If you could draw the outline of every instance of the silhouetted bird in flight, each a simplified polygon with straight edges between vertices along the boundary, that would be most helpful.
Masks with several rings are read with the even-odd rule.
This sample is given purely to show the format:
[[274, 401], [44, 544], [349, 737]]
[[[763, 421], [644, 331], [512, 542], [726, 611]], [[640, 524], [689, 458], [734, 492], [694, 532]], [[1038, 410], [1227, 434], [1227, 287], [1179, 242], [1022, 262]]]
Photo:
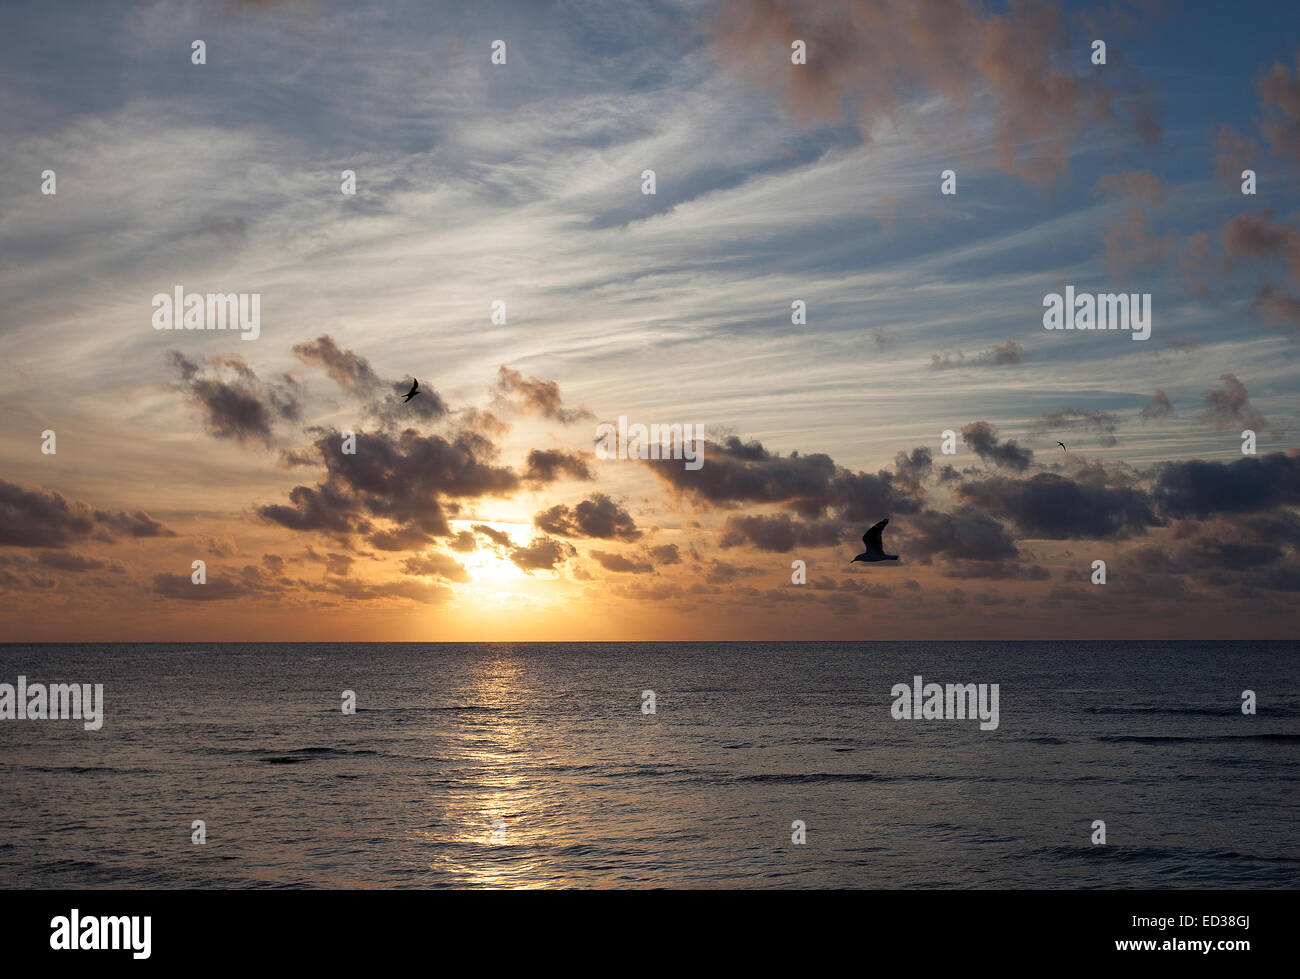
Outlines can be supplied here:
[[850, 563], [861, 562], [876, 562], [888, 560], [898, 560], [900, 556], [885, 553], [883, 549], [882, 533], [890, 519], [886, 518], [873, 526], [863, 535], [863, 542], [866, 550], [854, 558]]
[[410, 390], [403, 398], [403, 403], [409, 402], [413, 397], [417, 396], [420, 392], [418, 389], [418, 379], [413, 379], [413, 384]]
[[1068, 453], [1068, 450], [1063, 442], [1058, 441], [1057, 444], [1061, 446], [1063, 450], [1067, 451]]

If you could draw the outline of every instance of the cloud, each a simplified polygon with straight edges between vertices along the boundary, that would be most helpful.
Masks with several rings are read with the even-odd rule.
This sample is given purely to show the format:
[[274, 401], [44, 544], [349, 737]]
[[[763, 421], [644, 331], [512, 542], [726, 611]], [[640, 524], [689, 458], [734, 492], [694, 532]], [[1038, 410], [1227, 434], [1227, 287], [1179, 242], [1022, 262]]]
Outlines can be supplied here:
[[1261, 432], [1267, 430], [1268, 424], [1250, 403], [1245, 385], [1233, 374], [1228, 373], [1220, 376], [1222, 388], [1205, 390], [1202, 396], [1206, 415], [1219, 432], [1234, 428], [1246, 428]]
[[976, 421], [965, 425], [961, 431], [963, 440], [981, 459], [1002, 467], [1020, 471], [1026, 470], [1033, 461], [1033, 449], [1021, 449], [1015, 441], [999, 442], [996, 427], [987, 421]]
[[355, 601], [375, 601], [396, 598], [428, 605], [440, 604], [452, 596], [452, 590], [446, 585], [407, 579], [375, 584], [366, 583], [358, 579], [345, 578], [325, 580], [313, 586]]
[[1171, 400], [1164, 390], [1157, 389], [1151, 398], [1139, 413], [1140, 417], [1147, 420], [1161, 418], [1174, 414], [1175, 410]]
[[509, 555], [510, 560], [518, 567], [526, 572], [537, 570], [552, 570], [576, 554], [576, 548], [566, 542], [543, 536], [532, 540], [528, 546], [514, 546]]
[[630, 541], [638, 539], [642, 536], [629, 512], [604, 494], [598, 493], [572, 507], [560, 504], [538, 513], [534, 518], [534, 524], [540, 529], [549, 533], [567, 537], [586, 537]]
[[1111, 487], [1080, 483], [1053, 473], [1040, 473], [1025, 480], [1000, 476], [961, 484], [957, 489], [958, 497], [985, 513], [1012, 519], [1027, 538], [1104, 540], [1139, 535], [1162, 523], [1153, 510], [1150, 501], [1142, 491], [1129, 487]]
[[905, 556], [927, 562], [936, 556], [981, 561], [997, 561], [1017, 556], [1018, 551], [1005, 527], [995, 519], [970, 507], [958, 507], [952, 513], [928, 509], [913, 515], [898, 525], [891, 524], [891, 529], [906, 538]]
[[875, 474], [856, 472], [835, 465], [830, 456], [821, 453], [805, 455], [795, 452], [786, 457], [768, 450], [758, 441], [744, 442], [732, 435], [721, 442], [704, 442], [705, 465], [697, 471], [686, 470], [679, 460], [647, 460], [642, 463], [650, 467], [654, 474], [678, 492], [712, 505], [725, 506], [745, 502], [780, 504], [806, 518], [818, 517], [831, 508], [842, 521], [878, 520], [880, 513], [915, 511], [919, 505], [908, 491], [908, 481], [885, 469]]
[[366, 540], [377, 549], [383, 551], [397, 551], [416, 550], [433, 541], [433, 536], [418, 527], [408, 526], [376, 531], [368, 536]]
[[1273, 153], [1284, 157], [1293, 163], [1300, 163], [1300, 57], [1297, 61], [1298, 69], [1294, 77], [1285, 64], [1277, 62], [1259, 84], [1262, 105], [1267, 115], [1260, 128], [1268, 142]]
[[464, 553], [474, 551], [477, 545], [475, 537], [473, 533], [469, 531], [461, 531], [453, 537], [449, 543], [453, 550]]
[[430, 551], [421, 555], [405, 559], [401, 565], [403, 571], [409, 575], [433, 577], [440, 577], [450, 581], [461, 582], [468, 582], [471, 577], [462, 565], [449, 555], [436, 551]]
[[[1291, 224], [1275, 222], [1269, 210], [1235, 217], [1225, 224], [1221, 234], [1223, 249], [1229, 259], [1279, 260], [1285, 265], [1292, 280], [1300, 282], [1300, 229]], [[1251, 311], [1268, 325], [1293, 337], [1300, 336], [1300, 299], [1279, 289], [1270, 279], [1264, 278], [1251, 298]]]
[[331, 379], [347, 392], [366, 397], [380, 387], [382, 382], [367, 360], [350, 350], [340, 349], [330, 335], [323, 334], [315, 340], [297, 344], [291, 349], [295, 356], [305, 364], [323, 368]]
[[1194, 460], [1162, 464], [1152, 493], [1163, 511], [1175, 516], [1207, 516], [1219, 513], [1251, 513], [1300, 504], [1300, 457], [1294, 454], [1270, 453], [1260, 457], [1244, 457], [1229, 463]]
[[153, 592], [167, 598], [192, 601], [223, 601], [241, 597], [248, 593], [248, 589], [239, 583], [228, 578], [209, 576], [206, 584], [195, 584], [190, 576], [181, 574], [156, 573], [153, 579]]
[[[959, 115], [987, 93], [996, 154], [1003, 169], [1037, 182], [1049, 182], [1067, 171], [1071, 141], [1091, 124], [1115, 124], [1120, 112], [1129, 114], [1127, 125], [1147, 142], [1157, 140], [1160, 132], [1140, 91], [1113, 92], [1079, 53], [1079, 33], [1066, 28], [1055, 5], [1013, 3], [1007, 13], [996, 13], [966, 0], [842, 0], [806, 5], [793, 0], [730, 0], [722, 5], [712, 26], [715, 47], [724, 63], [777, 92], [792, 117], [810, 123], [852, 123], [867, 140], [878, 122], [896, 123], [911, 100], [938, 95]], [[791, 40], [807, 42], [807, 64], [791, 68]], [[1107, 71], [1118, 81], [1124, 73]]]
[[797, 547], [811, 548], [837, 545], [843, 541], [844, 536], [840, 523], [831, 521], [812, 523], [793, 520], [788, 514], [731, 516], [727, 519], [721, 547], [751, 546], [760, 550], [772, 552], [788, 552]]
[[135, 538], [174, 537], [174, 532], [141, 510], [131, 513], [98, 510], [85, 503], [68, 500], [57, 492], [39, 487], [25, 487], [0, 479], [0, 546], [62, 548], [72, 543], [89, 538], [111, 541], [116, 533]]
[[[378, 421], [384, 427], [403, 427], [416, 422], [431, 422], [444, 417], [449, 409], [442, 397], [426, 382], [421, 382], [418, 392], [409, 402], [402, 400], [410, 389], [413, 378], [382, 380], [367, 359], [349, 349], [340, 348], [331, 336], [323, 334], [315, 340], [297, 344], [291, 349], [295, 356], [306, 365], [323, 368], [329, 377], [345, 391], [361, 399], [367, 416]], [[471, 410], [466, 423], [487, 430], [483, 433], [496, 438], [496, 428], [502, 424], [489, 414]]]
[[182, 236], [194, 238], [215, 237], [225, 242], [242, 237], [247, 233], [248, 223], [243, 217], [232, 215], [219, 215], [210, 213], [200, 217], [196, 226], [193, 230]]
[[619, 573], [643, 574], [653, 572], [655, 567], [648, 561], [626, 557], [622, 555], [598, 550], [591, 550], [588, 554], [607, 570]]
[[173, 349], [167, 353], [169, 363], [180, 379], [178, 385], [202, 411], [205, 425], [212, 436], [241, 442], [260, 441], [270, 447], [278, 423], [298, 421], [301, 414], [300, 394], [297, 382], [287, 374], [272, 382], [261, 381], [241, 357], [231, 355], [193, 360]]
[[526, 466], [522, 479], [531, 482], [553, 482], [563, 475], [576, 480], [592, 480], [594, 477], [589, 465], [587, 454], [571, 453], [560, 450], [542, 450], [534, 449], [529, 452], [526, 462]]
[[1019, 365], [1027, 354], [1024, 348], [1013, 340], [1007, 339], [1001, 343], [968, 359], [959, 352], [955, 360], [948, 354], [940, 355], [932, 355], [930, 368], [934, 370], [986, 366], [998, 366]]
[[1268, 327], [1276, 329], [1293, 338], [1300, 336], [1300, 299], [1288, 293], [1278, 291], [1272, 283], [1266, 281], [1261, 283], [1252, 296], [1250, 306], [1252, 312], [1262, 320]]
[[488, 525], [482, 524], [473, 524], [472, 528], [474, 532], [481, 534], [489, 538], [495, 545], [505, 547], [512, 546], [512, 541], [508, 533], [496, 530]]
[[1233, 189], [1240, 189], [1242, 171], [1246, 169], [1257, 169], [1259, 154], [1259, 147], [1255, 140], [1244, 137], [1231, 124], [1222, 124], [1216, 138], [1216, 175], [1223, 184]]
[[681, 563], [680, 550], [676, 544], [666, 544], [652, 547], [649, 550], [650, 558], [658, 565], [671, 565]]
[[1045, 435], [1062, 431], [1087, 431], [1095, 436], [1100, 445], [1107, 447], [1115, 446], [1118, 442], [1115, 433], [1123, 421], [1116, 415], [1107, 411], [1068, 408], [1057, 411], [1046, 411], [1030, 428], [1037, 435]]
[[1163, 178], [1145, 172], [1127, 172], [1104, 175], [1097, 183], [1093, 193], [1118, 203], [1116, 214], [1106, 225], [1103, 234], [1106, 264], [1116, 274], [1161, 261], [1175, 250], [1177, 239], [1172, 235], [1157, 237], [1151, 230], [1153, 213], [1164, 209], [1168, 185]]
[[[371, 519], [391, 521], [411, 540], [416, 531], [435, 536], [451, 536], [448, 514], [460, 510], [456, 500], [508, 495], [519, 487], [519, 479], [511, 469], [481, 461], [493, 454], [492, 446], [479, 436], [462, 432], [453, 440], [408, 429], [397, 435], [381, 432], [357, 434], [358, 443], [364, 445], [364, 452], [343, 453], [340, 433], [327, 431], [314, 442], [327, 471], [317, 487], [297, 486], [290, 492], [290, 506], [279, 504], [262, 506], [257, 511], [264, 519], [298, 531], [322, 531], [341, 535], [371, 532]], [[383, 545], [390, 548], [400, 543], [401, 539], [385, 539]]]
[[1269, 210], [1253, 214], [1236, 216], [1226, 223], [1221, 234], [1224, 251], [1229, 257], [1278, 258], [1285, 263], [1292, 274], [1300, 274], [1300, 231], [1290, 225], [1275, 223]]
[[47, 551], [38, 555], [37, 560], [40, 564], [62, 570], [77, 573], [91, 570], [95, 570], [105, 567], [105, 562], [95, 559], [87, 558], [74, 553], [61, 551]]
[[544, 381], [534, 377], [525, 378], [521, 373], [501, 365], [498, 372], [498, 379], [494, 396], [498, 403], [520, 414], [536, 415], [566, 424], [596, 417], [585, 406], [575, 409], [564, 408], [559, 385], [554, 381]]

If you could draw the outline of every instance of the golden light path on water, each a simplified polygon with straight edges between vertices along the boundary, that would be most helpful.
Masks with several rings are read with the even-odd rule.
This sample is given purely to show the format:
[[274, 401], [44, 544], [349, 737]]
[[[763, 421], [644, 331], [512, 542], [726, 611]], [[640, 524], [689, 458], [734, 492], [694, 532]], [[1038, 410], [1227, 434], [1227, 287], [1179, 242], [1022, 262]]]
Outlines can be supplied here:
[[438, 860], [430, 868], [441, 875], [451, 873], [459, 886], [498, 888], [528, 888], [556, 885], [553, 861], [539, 857], [553, 845], [538, 817], [545, 806], [540, 780], [526, 771], [539, 766], [525, 716], [539, 712], [532, 692], [525, 681], [526, 661], [517, 649], [502, 647], [485, 650], [488, 655], [465, 675], [455, 695], [469, 708], [448, 752], [457, 758], [467, 777], [441, 801], [448, 833], [418, 834], [442, 845]]

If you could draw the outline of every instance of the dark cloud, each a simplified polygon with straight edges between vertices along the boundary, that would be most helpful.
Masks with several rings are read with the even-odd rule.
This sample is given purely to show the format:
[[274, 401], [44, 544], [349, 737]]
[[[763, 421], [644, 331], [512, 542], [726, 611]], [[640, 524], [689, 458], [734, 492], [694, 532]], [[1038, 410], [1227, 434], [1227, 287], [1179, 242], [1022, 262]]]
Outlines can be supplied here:
[[374, 601], [398, 598], [428, 605], [440, 604], [452, 596], [452, 590], [446, 585], [407, 579], [377, 584], [369, 584], [358, 579], [343, 578], [327, 580], [314, 584], [314, 588], [335, 594], [356, 601]]
[[1147, 420], [1165, 417], [1174, 413], [1174, 408], [1171, 400], [1164, 390], [1157, 389], [1149, 401], [1140, 411], [1140, 417]]
[[936, 556], [979, 561], [999, 561], [1017, 556], [1018, 551], [1005, 527], [995, 519], [970, 507], [958, 507], [950, 513], [929, 509], [913, 514], [904, 521], [891, 523], [890, 530], [899, 534], [906, 546], [899, 548], [906, 559], [916, 558], [926, 563]]
[[177, 536], [176, 534], [142, 510], [138, 510], [133, 513], [96, 511], [95, 515], [98, 522], [110, 531], [123, 534], [130, 537], [139, 539]]
[[474, 551], [477, 545], [475, 537], [473, 533], [469, 531], [461, 531], [450, 540], [449, 544], [453, 550], [464, 553]]
[[432, 577], [440, 577], [450, 581], [465, 582], [471, 580], [468, 572], [452, 556], [436, 551], [430, 551], [421, 555], [405, 559], [401, 565], [404, 572], [409, 575]]
[[509, 534], [495, 529], [485, 524], [473, 524], [472, 528], [474, 532], [481, 534], [489, 538], [495, 545], [505, 547], [513, 546]]
[[244, 585], [227, 578], [209, 576], [205, 584], [194, 584], [190, 575], [159, 573], [153, 577], [153, 592], [167, 598], [194, 601], [220, 601], [238, 598], [249, 593]]
[[797, 547], [813, 548], [836, 545], [843, 541], [843, 533], [839, 522], [827, 521], [814, 523], [794, 520], [787, 514], [730, 516], [720, 543], [723, 548], [747, 546], [770, 552], [788, 552]]
[[481, 461], [492, 454], [492, 446], [479, 436], [462, 432], [452, 442], [438, 435], [425, 436], [409, 428], [398, 435], [383, 433], [358, 433], [358, 453], [344, 454], [339, 432], [327, 431], [314, 443], [326, 467], [326, 475], [316, 487], [297, 486], [289, 495], [292, 506], [278, 505], [262, 506], [258, 511], [263, 518], [295, 530], [348, 534], [370, 532], [372, 518], [396, 523], [404, 536], [381, 541], [389, 549], [414, 538], [415, 530], [434, 536], [451, 536], [447, 513], [460, 510], [455, 500], [508, 495], [519, 487], [519, 480], [512, 470]]
[[1250, 403], [1245, 385], [1231, 373], [1221, 375], [1222, 388], [1206, 390], [1202, 395], [1207, 417], [1219, 431], [1237, 428], [1246, 428], [1261, 432], [1267, 430], [1268, 424]]
[[382, 382], [367, 360], [350, 350], [340, 349], [330, 335], [323, 334], [315, 340], [298, 344], [291, 349], [295, 356], [305, 364], [323, 368], [331, 379], [347, 392], [365, 397], [372, 395], [381, 386]]
[[1300, 504], [1300, 457], [1294, 454], [1271, 453], [1260, 457], [1244, 457], [1229, 463], [1195, 460], [1164, 464], [1158, 468], [1158, 475], [1153, 494], [1162, 511], [1174, 516], [1208, 516], [1220, 513], [1251, 513]]
[[630, 541], [638, 539], [643, 535], [636, 527], [634, 519], [628, 511], [603, 494], [596, 493], [572, 507], [560, 504], [538, 513], [534, 518], [534, 524], [547, 533], [576, 538], [584, 537]]
[[958, 497], [986, 513], [1013, 520], [1026, 537], [1049, 539], [1113, 539], [1143, 534], [1147, 528], [1162, 525], [1145, 493], [1133, 488], [1083, 484], [1053, 473], [1040, 473], [1028, 479], [998, 477], [963, 483], [957, 489]]
[[87, 558], [74, 553], [61, 551], [46, 551], [37, 556], [37, 560], [40, 564], [62, 570], [77, 573], [92, 570], [96, 570], [105, 567], [105, 562], [95, 559]]
[[897, 453], [895, 459], [895, 471], [898, 481], [908, 494], [917, 497], [924, 497], [924, 484], [933, 472], [933, 461], [931, 449], [924, 447], [916, 447], [909, 453], [902, 451]]
[[964, 579], [1009, 580], [1020, 580], [1043, 581], [1050, 580], [1051, 574], [1049, 570], [1038, 564], [1025, 564], [1001, 560], [986, 561], [976, 560], [955, 560], [946, 565], [941, 571], [942, 577]]
[[755, 573], [760, 569], [749, 567], [739, 567], [717, 559], [711, 559], [706, 572], [706, 582], [710, 584], [728, 584], [743, 576]]
[[987, 421], [977, 421], [965, 425], [961, 432], [964, 441], [981, 459], [1002, 467], [1020, 471], [1026, 470], [1033, 461], [1033, 449], [1021, 449], [1015, 441], [999, 442], [996, 427]]
[[[294, 345], [293, 352], [304, 364], [321, 368], [344, 390], [362, 399], [366, 416], [376, 420], [384, 427], [400, 427], [416, 422], [431, 422], [443, 417], [449, 412], [446, 403], [427, 381], [420, 382], [419, 393], [407, 403], [401, 400], [411, 387], [412, 377], [385, 381], [380, 378], [367, 359], [349, 349], [340, 348], [331, 336], [323, 334], [315, 340]], [[468, 421], [482, 425], [490, 423], [472, 414]]]
[[678, 491], [710, 504], [722, 506], [748, 502], [781, 504], [807, 519], [819, 517], [832, 508], [841, 520], [853, 523], [879, 520], [881, 514], [913, 512], [919, 505], [908, 492], [908, 481], [884, 469], [876, 474], [851, 471], [837, 466], [827, 454], [800, 455], [796, 452], [786, 456], [768, 451], [756, 440], [746, 443], [733, 436], [719, 443], [704, 442], [704, 466], [696, 471], [686, 470], [678, 460], [645, 460], [655, 475]]
[[584, 407], [569, 409], [564, 407], [558, 383], [551, 381], [545, 381], [531, 376], [526, 378], [519, 372], [502, 365], [499, 369], [495, 395], [497, 402], [518, 413], [534, 415], [567, 424], [586, 419], [593, 419], [594, 415]]
[[270, 448], [278, 423], [298, 421], [301, 415], [299, 384], [286, 374], [272, 382], [261, 381], [242, 359], [232, 355], [193, 361], [174, 349], [168, 352], [169, 363], [179, 378], [177, 386], [201, 409], [205, 425], [212, 436], [241, 442], [260, 441]]
[[537, 570], [552, 570], [572, 557], [576, 556], [576, 548], [566, 542], [543, 536], [532, 540], [528, 546], [514, 546], [509, 555], [510, 560], [518, 567], [526, 572]]
[[368, 417], [376, 418], [384, 427], [400, 428], [416, 422], [427, 423], [436, 421], [447, 415], [449, 410], [444, 400], [426, 381], [421, 381], [418, 394], [409, 401], [404, 402], [403, 397], [408, 393], [415, 378], [407, 378], [386, 382], [391, 395], [373, 400], [367, 404], [365, 410]]
[[620, 573], [643, 574], [653, 572], [654, 568], [650, 562], [640, 559], [627, 557], [623, 555], [596, 550], [591, 550], [588, 554], [607, 570]]
[[342, 535], [370, 530], [370, 524], [355, 512], [356, 504], [350, 496], [330, 485], [325, 484], [316, 489], [304, 486], [295, 487], [288, 495], [292, 505], [274, 504], [260, 507], [257, 512], [264, 519], [292, 530], [304, 532], [324, 532]]
[[560, 450], [540, 450], [534, 449], [528, 454], [523, 479], [532, 482], [553, 482], [562, 475], [577, 480], [590, 480], [594, 478], [588, 462], [590, 456], [586, 454], [571, 453]]
[[377, 549], [383, 551], [398, 551], [417, 550], [430, 543], [434, 540], [433, 536], [418, 527], [398, 527], [393, 529], [377, 531], [371, 534], [366, 538], [369, 543]]
[[72, 543], [89, 538], [110, 541], [119, 533], [133, 538], [174, 537], [175, 533], [141, 510], [131, 513], [98, 510], [82, 502], [68, 500], [57, 492], [38, 487], [25, 487], [0, 479], [0, 546], [62, 548]]
[[658, 565], [671, 565], [681, 563], [681, 557], [677, 544], [667, 544], [656, 546], [649, 549], [649, 553], [652, 560]]

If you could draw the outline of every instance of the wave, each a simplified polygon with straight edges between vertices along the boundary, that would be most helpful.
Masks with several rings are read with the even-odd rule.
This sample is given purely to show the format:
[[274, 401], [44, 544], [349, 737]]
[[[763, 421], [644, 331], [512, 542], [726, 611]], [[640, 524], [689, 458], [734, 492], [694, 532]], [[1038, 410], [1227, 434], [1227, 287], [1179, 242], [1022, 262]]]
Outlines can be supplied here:
[[1215, 743], [1249, 741], [1258, 741], [1282, 743], [1300, 743], [1300, 734], [1280, 733], [1258, 733], [1238, 735], [1097, 735], [1094, 740], [1109, 743], [1139, 743], [1156, 744], [1169, 743]]
[[[1085, 713], [1104, 715], [1150, 714], [1161, 715], [1222, 716], [1240, 716], [1240, 703], [1230, 702], [1220, 706], [1195, 706], [1191, 705], [1177, 706], [1147, 705], [1123, 706], [1086, 706], [1081, 709]], [[1263, 712], [1270, 716], [1291, 717], [1300, 716], [1300, 707], [1280, 705], [1269, 705]]]

